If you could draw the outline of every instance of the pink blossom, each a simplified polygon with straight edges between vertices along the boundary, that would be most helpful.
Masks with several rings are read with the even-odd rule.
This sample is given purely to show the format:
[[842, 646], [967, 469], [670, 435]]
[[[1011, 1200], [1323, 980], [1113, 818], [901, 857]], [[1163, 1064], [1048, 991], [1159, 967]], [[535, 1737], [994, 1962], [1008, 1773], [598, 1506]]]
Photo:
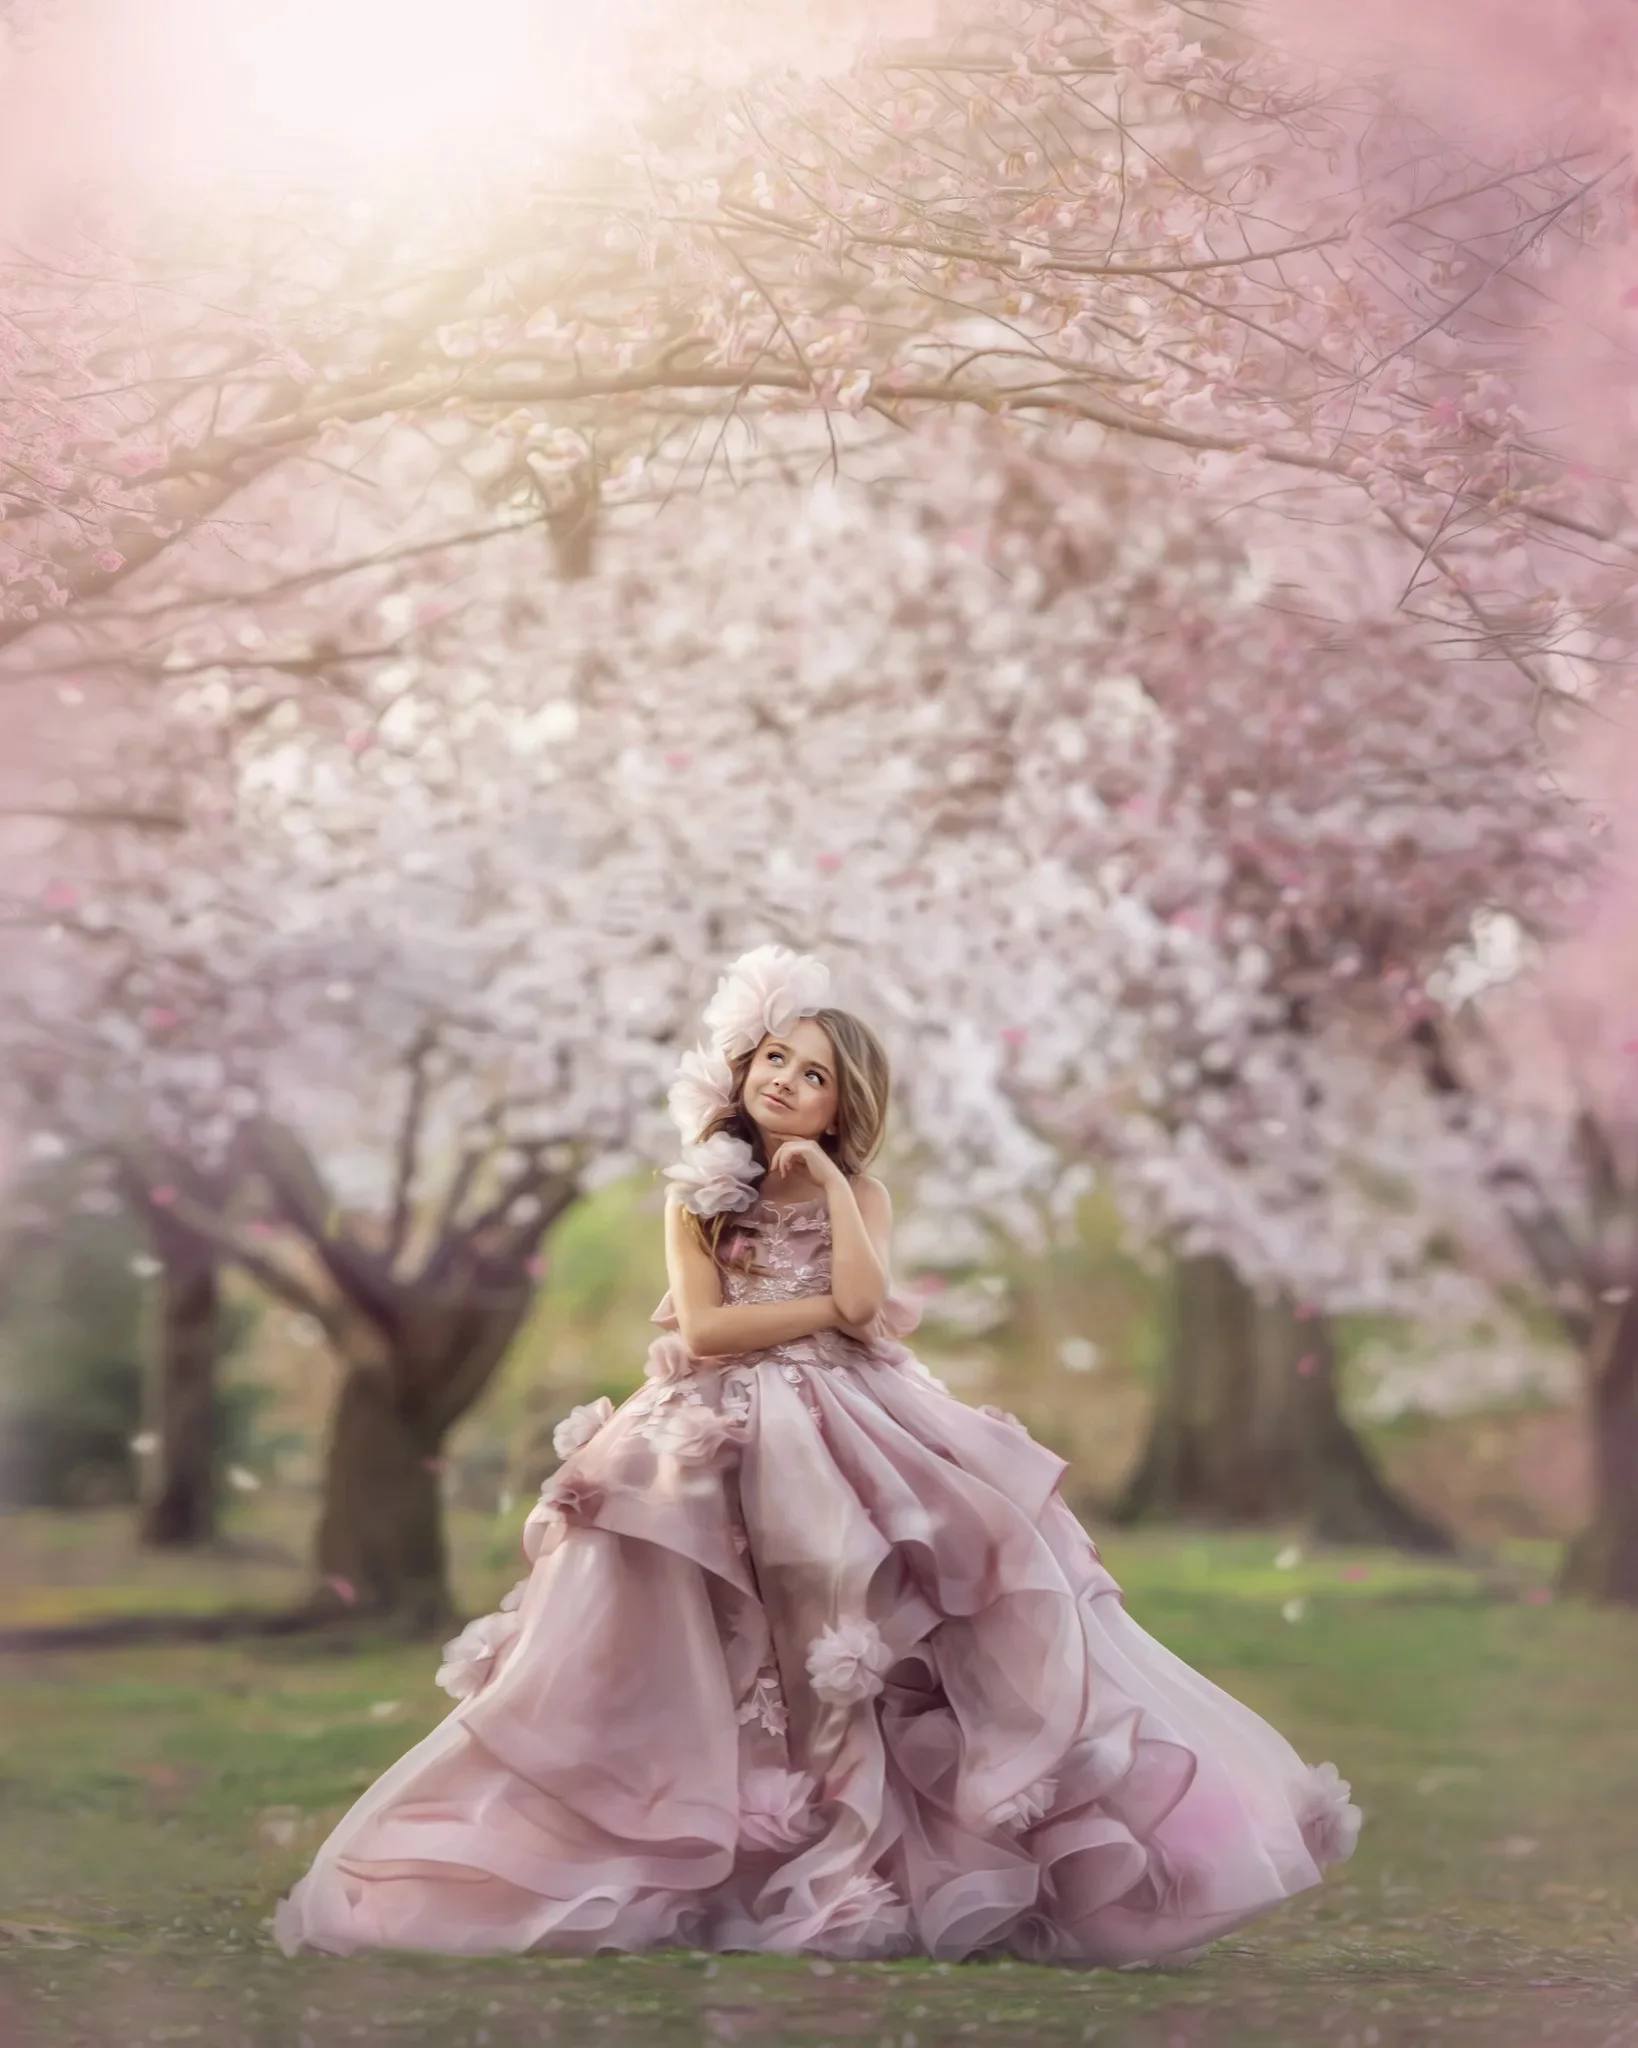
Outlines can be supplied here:
[[125, 556], [113, 548], [108, 548], [100, 551], [95, 558], [97, 567], [104, 572], [111, 574], [121, 569], [125, 563]]
[[1312, 1377], [1318, 1369], [1318, 1360], [1314, 1355], [1310, 1354], [1304, 1356], [1298, 1360], [1296, 1370], [1301, 1377]]
[[853, 1619], [825, 1629], [810, 1642], [805, 1665], [815, 1694], [825, 1702], [846, 1706], [855, 1705], [876, 1696], [881, 1690], [883, 1677], [891, 1661], [891, 1653], [875, 1624], [865, 1619]]
[[149, 1199], [157, 1207], [170, 1207], [178, 1200], [178, 1191], [173, 1185], [161, 1184], [149, 1188]]
[[358, 1601], [358, 1594], [353, 1583], [348, 1577], [338, 1574], [324, 1575], [321, 1583], [333, 1590], [344, 1604], [349, 1606], [356, 1605]]

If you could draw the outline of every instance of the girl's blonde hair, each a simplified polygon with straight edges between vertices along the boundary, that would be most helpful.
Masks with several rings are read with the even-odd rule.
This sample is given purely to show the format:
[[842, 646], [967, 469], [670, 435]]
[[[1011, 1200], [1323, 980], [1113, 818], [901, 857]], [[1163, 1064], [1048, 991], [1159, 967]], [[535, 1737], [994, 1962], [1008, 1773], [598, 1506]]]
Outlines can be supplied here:
[[[851, 1179], [863, 1172], [879, 1149], [885, 1132], [891, 1081], [889, 1062], [881, 1043], [869, 1026], [850, 1012], [826, 1007], [811, 1017], [826, 1033], [833, 1049], [837, 1096], [834, 1135], [822, 1135], [817, 1141]], [[731, 1059], [732, 1101], [712, 1117], [697, 1135], [698, 1143], [723, 1132], [747, 1142], [757, 1163], [766, 1169], [770, 1162], [760, 1130], [743, 1105], [743, 1087], [760, 1045]], [[723, 1214], [708, 1219], [688, 1210], [688, 1222], [697, 1239], [714, 1258], [720, 1258], [723, 1237], [739, 1226], [737, 1214]]]

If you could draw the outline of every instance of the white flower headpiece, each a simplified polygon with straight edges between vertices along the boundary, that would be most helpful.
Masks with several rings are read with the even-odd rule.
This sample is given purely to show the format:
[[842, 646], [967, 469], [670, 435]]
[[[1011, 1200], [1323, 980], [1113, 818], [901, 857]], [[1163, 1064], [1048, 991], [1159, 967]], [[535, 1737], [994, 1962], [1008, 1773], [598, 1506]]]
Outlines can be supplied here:
[[746, 1143], [721, 1132], [702, 1145], [697, 1137], [715, 1115], [731, 1106], [733, 1086], [731, 1060], [755, 1048], [768, 1035], [785, 1033], [797, 1020], [826, 1008], [830, 993], [830, 972], [821, 959], [769, 944], [742, 955], [723, 973], [703, 1018], [709, 1041], [684, 1054], [668, 1095], [668, 1107], [685, 1140], [682, 1161], [666, 1173], [682, 1190], [683, 1204], [704, 1217], [742, 1210], [755, 1199], [754, 1181], [762, 1172]]

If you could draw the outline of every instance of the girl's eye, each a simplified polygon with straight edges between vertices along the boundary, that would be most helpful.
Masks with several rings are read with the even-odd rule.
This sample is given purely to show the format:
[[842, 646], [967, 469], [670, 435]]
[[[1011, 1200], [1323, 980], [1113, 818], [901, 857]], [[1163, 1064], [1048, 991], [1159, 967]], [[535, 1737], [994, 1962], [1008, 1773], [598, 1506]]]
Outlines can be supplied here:
[[823, 1087], [823, 1077], [817, 1071], [809, 1069], [806, 1076], [815, 1086]]
[[780, 1062], [783, 1056], [776, 1052], [769, 1052], [766, 1056], [769, 1064]]

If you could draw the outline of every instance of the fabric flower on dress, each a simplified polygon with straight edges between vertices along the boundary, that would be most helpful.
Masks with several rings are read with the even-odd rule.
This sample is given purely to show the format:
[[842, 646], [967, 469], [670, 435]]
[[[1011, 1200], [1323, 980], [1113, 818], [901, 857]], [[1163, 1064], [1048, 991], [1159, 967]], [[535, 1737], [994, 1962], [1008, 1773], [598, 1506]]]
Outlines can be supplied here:
[[744, 1774], [740, 1788], [740, 1839], [752, 1847], [777, 1850], [796, 1846], [813, 1833], [818, 1821], [812, 1805], [817, 1783], [811, 1773], [789, 1771], [777, 1766], [753, 1768]]
[[738, 1709], [736, 1719], [741, 1725], [756, 1720], [767, 1733], [777, 1736], [787, 1732], [788, 1718], [776, 1666], [769, 1664], [759, 1670], [751, 1690]]
[[991, 1825], [1000, 1830], [1021, 1831], [1034, 1826], [1046, 1816], [1056, 1795], [1057, 1783], [1053, 1777], [1043, 1777], [993, 1808], [988, 1817]]
[[890, 1883], [871, 1875], [859, 1874], [849, 1878], [836, 1895], [824, 1906], [815, 1924], [810, 1925], [804, 1945], [820, 1947], [832, 1953], [859, 1958], [890, 1953], [906, 1944], [910, 1930], [908, 1909]]
[[809, 1644], [806, 1666], [814, 1691], [821, 1699], [835, 1704], [852, 1705], [874, 1697], [882, 1690], [883, 1677], [891, 1661], [891, 1653], [875, 1625], [867, 1620], [850, 1620], [824, 1630]]
[[674, 1409], [658, 1417], [649, 1432], [655, 1446], [685, 1462], [699, 1462], [713, 1457], [736, 1433], [725, 1417], [701, 1403]]
[[668, 1109], [686, 1141], [693, 1144], [713, 1117], [729, 1107], [733, 1098], [733, 1081], [728, 1057], [718, 1046], [701, 1046], [684, 1054], [668, 1094]]
[[645, 1375], [648, 1380], [663, 1384], [676, 1384], [692, 1376], [697, 1363], [679, 1332], [671, 1331], [657, 1338], [650, 1347], [645, 1363]]
[[798, 954], [786, 947], [770, 944], [745, 953], [724, 972], [703, 1017], [715, 1045], [728, 1059], [755, 1049], [766, 1035], [784, 1033], [799, 1017], [812, 1015], [827, 1006], [830, 994], [830, 971], [816, 956]]
[[614, 1415], [613, 1401], [605, 1395], [591, 1403], [576, 1406], [555, 1428], [552, 1441], [556, 1455], [565, 1461], [594, 1439]]
[[683, 1205], [704, 1218], [745, 1210], [755, 1201], [756, 1193], [753, 1183], [765, 1170], [755, 1160], [748, 1142], [721, 1131], [702, 1143], [685, 1146], [680, 1162], [666, 1169], [664, 1175], [680, 1189]]
[[1302, 1836], [1316, 1864], [1322, 1868], [1347, 1860], [1354, 1852], [1363, 1819], [1360, 1809], [1350, 1802], [1350, 1784], [1341, 1778], [1334, 1764], [1327, 1762], [1310, 1769], [1298, 1816]]
[[[478, 1690], [489, 1674], [498, 1651], [520, 1631], [521, 1619], [503, 1605], [502, 1611], [483, 1616], [469, 1623], [459, 1636], [444, 1645], [442, 1662], [435, 1675], [435, 1683], [457, 1701], [465, 1699]], [[521, 1597], [521, 1588], [513, 1590]]]
[[582, 1524], [593, 1520], [603, 1504], [604, 1488], [564, 1468], [543, 1484], [539, 1506], [547, 1507], [568, 1522]]
[[543, 1484], [538, 1501], [525, 1521], [522, 1539], [524, 1554], [532, 1562], [537, 1558], [550, 1530], [555, 1527], [584, 1526], [594, 1522], [604, 1502], [605, 1492], [602, 1486], [577, 1474], [571, 1466], [565, 1466]]

